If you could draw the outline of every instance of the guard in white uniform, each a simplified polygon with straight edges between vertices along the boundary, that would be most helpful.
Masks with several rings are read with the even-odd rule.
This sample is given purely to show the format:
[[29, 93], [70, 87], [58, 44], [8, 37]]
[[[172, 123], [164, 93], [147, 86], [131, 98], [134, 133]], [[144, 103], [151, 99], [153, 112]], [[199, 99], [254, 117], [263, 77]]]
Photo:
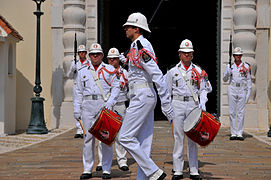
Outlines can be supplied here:
[[[90, 58], [91, 62], [90, 66], [83, 68], [78, 72], [78, 76], [75, 90], [74, 109], [74, 115], [76, 119], [82, 117], [83, 124], [85, 129], [89, 130], [96, 120], [95, 115], [100, 111], [102, 107], [106, 107], [108, 109], [112, 109], [116, 102], [120, 91], [118, 78], [115, 78], [116, 74], [113, 66], [106, 64], [102, 62], [103, 52], [101, 47], [98, 43], [93, 43], [90, 48], [89, 53]], [[80, 178], [81, 179], [88, 179], [92, 177], [92, 170], [94, 162], [94, 155], [95, 139], [93, 135], [86, 131], [86, 136], [84, 137], [83, 158], [84, 171]], [[107, 146], [106, 144], [102, 143], [102, 151], [103, 157], [102, 159], [103, 179], [111, 179], [110, 173], [112, 161], [112, 147]]]
[[160, 180], [164, 179], [166, 175], [153, 161], [150, 157], [151, 153], [151, 147], [153, 135], [154, 115], [154, 109], [156, 104], [157, 98], [153, 85], [154, 82], [161, 100], [162, 107], [162, 111], [167, 117], [170, 122], [173, 119], [174, 115], [170, 102], [170, 97], [163, 75], [156, 62], [155, 54], [151, 44], [148, 40], [144, 38], [142, 34], [144, 31], [150, 33], [147, 23], [146, 17], [140, 13], [134, 13], [129, 16], [127, 21], [123, 26], [125, 27], [126, 35], [132, 42], [129, 53], [127, 55], [127, 59], [122, 55], [120, 55], [120, 60], [128, 62], [129, 69], [128, 74], [129, 94], [130, 104], [126, 111], [126, 114], [121, 128], [119, 134], [119, 143], [131, 154], [138, 164], [137, 175], [137, 180], [143, 180], [148, 179], [155, 180], [159, 179]]
[[[205, 104], [207, 101], [208, 86], [207, 81], [207, 76], [206, 72], [196, 65], [192, 63], [193, 55], [193, 46], [191, 40], [186, 39], [181, 42], [180, 46], [179, 53], [180, 62], [174, 67], [169, 70], [165, 76], [169, 91], [172, 97], [172, 106], [174, 111], [175, 117], [173, 121], [174, 146], [173, 155], [173, 168], [174, 174], [171, 180], [176, 180], [183, 179], [184, 157], [184, 121], [190, 112], [197, 107], [199, 107], [205, 110]], [[187, 137], [188, 147], [188, 155], [190, 174], [190, 179], [201, 179], [198, 171], [198, 149], [197, 144]]]
[[[110, 64], [115, 67], [117, 75], [116, 77], [119, 79], [120, 85], [120, 93], [117, 102], [113, 108], [116, 111], [124, 118], [126, 111], [126, 109], [125, 102], [128, 101], [127, 93], [128, 91], [128, 83], [127, 85], [128, 77], [128, 73], [125, 69], [120, 66], [119, 61], [120, 63], [119, 56], [119, 52], [117, 48], [111, 48], [108, 53], [107, 60], [108, 58], [108, 64]], [[129, 169], [128, 164], [127, 166], [126, 150], [120, 144], [117, 138], [118, 136], [116, 138], [115, 144], [115, 148], [117, 160], [118, 165], [120, 169], [124, 171], [128, 171]], [[103, 168], [98, 167], [101, 166], [101, 160], [102, 158], [101, 147], [99, 143], [98, 149], [98, 153], [99, 161], [100, 161], [97, 167], [96, 166], [96, 171], [98, 171]]]
[[[69, 72], [67, 74], [68, 78], [73, 79], [74, 81], [73, 93], [74, 93], [75, 83], [76, 85], [77, 72], [82, 68], [86, 66], [89, 66], [89, 61], [86, 57], [87, 51], [85, 45], [79, 45], [77, 50], [78, 52], [79, 60], [76, 60], [76, 62], [73, 60], [71, 64]], [[83, 138], [83, 131], [78, 120], [75, 120], [75, 122], [77, 130], [75, 135], [74, 138]], [[74, 99], [74, 96], [73, 97]]]
[[[228, 93], [229, 108], [230, 120], [230, 126], [231, 133], [230, 140], [244, 140], [243, 136], [242, 135], [244, 127], [244, 122], [245, 104], [248, 103], [252, 87], [250, 71], [251, 71], [251, 68], [249, 64], [241, 60], [243, 53], [240, 47], [236, 47], [233, 52], [234, 62], [231, 66], [228, 64], [224, 73], [223, 77], [223, 81], [226, 82], [229, 80]], [[236, 127], [236, 123], [235, 119], [237, 113], [237, 130]]]

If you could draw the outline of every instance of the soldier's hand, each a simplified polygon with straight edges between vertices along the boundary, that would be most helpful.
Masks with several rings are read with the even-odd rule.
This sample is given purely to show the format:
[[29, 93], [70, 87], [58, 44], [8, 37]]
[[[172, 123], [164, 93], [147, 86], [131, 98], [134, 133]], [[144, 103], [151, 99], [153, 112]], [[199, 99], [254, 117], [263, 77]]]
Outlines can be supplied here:
[[167, 118], [170, 123], [172, 122], [174, 118], [174, 114], [173, 109], [170, 103], [168, 104], [162, 104], [161, 108], [163, 113]]
[[232, 75], [232, 70], [228, 65], [226, 69], [228, 75], [230, 75], [228, 76]]
[[120, 61], [123, 63], [126, 61], [126, 56], [125, 58], [124, 53], [121, 53], [119, 56]]

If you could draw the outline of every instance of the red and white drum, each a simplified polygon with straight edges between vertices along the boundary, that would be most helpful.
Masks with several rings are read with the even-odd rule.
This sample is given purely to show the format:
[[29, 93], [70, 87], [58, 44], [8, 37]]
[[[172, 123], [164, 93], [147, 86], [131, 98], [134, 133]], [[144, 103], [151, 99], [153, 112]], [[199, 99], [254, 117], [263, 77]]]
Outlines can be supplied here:
[[122, 116], [118, 114], [113, 111], [103, 108], [99, 114], [98, 113], [98, 118], [89, 130], [89, 134], [90, 133], [99, 140], [104, 143], [110, 146], [114, 141], [116, 136], [119, 131], [122, 124]]
[[207, 146], [214, 139], [217, 134], [221, 124], [218, 119], [209, 113], [205, 111], [203, 111], [199, 108], [195, 108], [187, 117], [184, 122], [184, 131], [187, 136], [192, 140], [202, 146]]

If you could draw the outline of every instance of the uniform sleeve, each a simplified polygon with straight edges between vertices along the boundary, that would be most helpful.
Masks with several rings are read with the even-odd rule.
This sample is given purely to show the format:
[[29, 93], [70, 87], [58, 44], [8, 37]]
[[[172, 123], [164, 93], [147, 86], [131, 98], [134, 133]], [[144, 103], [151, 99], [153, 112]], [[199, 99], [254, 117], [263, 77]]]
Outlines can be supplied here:
[[167, 75], [164, 75], [165, 80], [167, 85], [168, 90], [170, 95], [172, 95], [172, 89], [173, 85], [172, 76], [170, 71], [169, 71], [165, 74]]
[[80, 73], [78, 74], [79, 76], [76, 80], [76, 82], [74, 90], [74, 102], [73, 100], [74, 108], [74, 116], [77, 120], [81, 115], [81, 109], [83, 97], [83, 85], [80, 77]]
[[207, 94], [208, 94], [207, 83], [208, 79], [207, 79], [203, 77], [201, 80], [200, 84], [199, 95], [200, 99], [200, 103], [206, 105], [204, 104], [208, 101]]
[[170, 96], [166, 82], [164, 77], [163, 76], [162, 72], [159, 68], [157, 64], [156, 64], [154, 60], [151, 60], [146, 63], [144, 62], [141, 63], [142, 66], [147, 72], [150, 76], [152, 80], [155, 84], [158, 92], [158, 94], [161, 100], [161, 104], [167, 104], [171, 102], [170, 97]]
[[111, 75], [110, 75], [112, 80], [111, 83], [112, 81], [111, 86], [111, 94], [108, 100], [108, 102], [110, 102], [113, 106], [116, 103], [120, 92], [120, 88], [119, 84], [120, 84], [119, 80], [116, 76], [116, 73], [115, 73]]
[[67, 74], [67, 76], [69, 79], [73, 79], [74, 78], [76, 73], [77, 73], [77, 68], [75, 62], [74, 64], [74, 60], [73, 60], [70, 66], [70, 68]]
[[251, 92], [252, 88], [252, 84], [250, 71], [249, 70], [247, 77], [247, 89], [246, 102], [248, 102]]
[[228, 64], [224, 72], [223, 77], [223, 81], [226, 82], [228, 81], [231, 74], [230, 73], [229, 71], [230, 67], [229, 69], [229, 64]]

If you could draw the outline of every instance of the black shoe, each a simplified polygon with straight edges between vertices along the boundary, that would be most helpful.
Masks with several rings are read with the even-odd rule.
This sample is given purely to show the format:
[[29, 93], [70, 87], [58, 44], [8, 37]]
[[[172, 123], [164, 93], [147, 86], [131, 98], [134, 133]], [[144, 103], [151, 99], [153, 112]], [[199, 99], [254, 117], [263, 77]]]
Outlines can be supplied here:
[[83, 134], [76, 134], [75, 133], [74, 138], [83, 138]]
[[236, 138], [238, 139], [236, 140], [244, 141], [244, 137], [240, 136]]
[[233, 140], [237, 140], [237, 137], [235, 136], [230, 136], [230, 138], [228, 139]]
[[184, 178], [183, 175], [173, 175], [172, 178], [172, 180], [179, 180]]
[[167, 176], [166, 173], [162, 172], [164, 173], [156, 180], [162, 180]]
[[80, 179], [88, 179], [92, 178], [92, 173], [83, 173], [80, 177]]
[[97, 166], [96, 169], [96, 171], [102, 171], [102, 166]]
[[128, 171], [129, 170], [128, 166], [125, 165], [119, 168], [120, 169], [123, 171]]
[[197, 180], [201, 180], [202, 178], [201, 179], [200, 175], [190, 175], [190, 179]]
[[111, 175], [106, 173], [103, 173], [102, 178], [103, 179], [111, 179]]

